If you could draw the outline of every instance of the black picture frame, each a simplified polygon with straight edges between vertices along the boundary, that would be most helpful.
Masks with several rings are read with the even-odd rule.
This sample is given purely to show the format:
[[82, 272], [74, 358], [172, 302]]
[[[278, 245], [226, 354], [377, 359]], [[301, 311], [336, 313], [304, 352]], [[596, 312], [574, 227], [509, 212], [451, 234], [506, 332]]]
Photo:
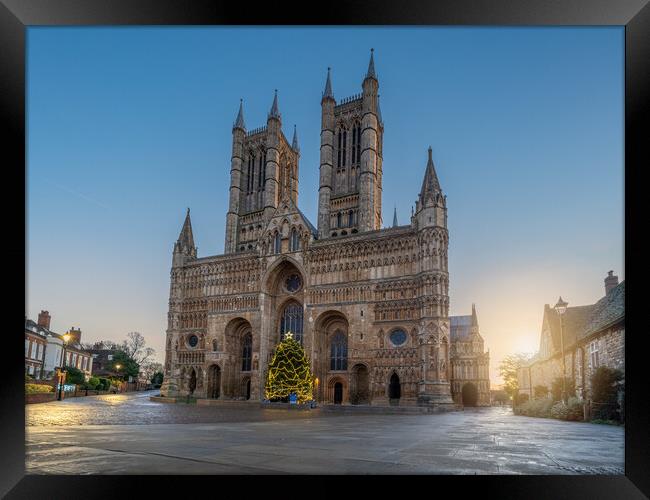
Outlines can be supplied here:
[[[87, 25], [388, 25], [577, 26], [614, 25], [625, 26], [625, 255], [628, 296], [627, 310], [625, 476], [483, 476], [472, 478], [461, 476], [420, 477], [425, 490], [441, 492], [444, 485], [461, 492], [471, 487], [475, 494], [508, 498], [643, 498], [650, 495], [650, 436], [647, 377], [643, 369], [647, 364], [640, 303], [643, 284], [648, 283], [641, 260], [643, 246], [640, 241], [647, 224], [643, 211], [643, 172], [650, 168], [649, 145], [645, 131], [649, 129], [650, 49], [650, 8], [647, 0], [443, 0], [427, 3], [410, 0], [343, 3], [334, 5], [290, 1], [261, 3], [250, 9], [240, 3], [197, 0], [0, 0], [0, 98], [2, 105], [3, 173], [5, 179], [3, 264], [11, 276], [7, 290], [10, 325], [4, 335], [5, 341], [2, 371], [4, 380], [0, 390], [1, 412], [0, 494], [12, 498], [119, 498], [158, 494], [168, 496], [177, 488], [189, 495], [198, 495], [200, 486], [223, 488], [228, 478], [139, 476], [24, 476], [25, 437], [22, 342], [19, 334], [18, 308], [25, 306], [26, 241], [26, 218], [20, 219], [20, 200], [26, 208], [25, 159], [25, 48], [27, 26]], [[315, 477], [306, 482], [291, 478], [291, 489], [285, 479], [259, 482], [261, 493], [279, 487], [308, 495], [319, 490]], [[381, 484], [386, 478], [373, 477], [370, 481], [355, 481], [345, 486], [348, 492], [356, 486], [365, 489], [370, 482]], [[247, 494], [252, 483], [246, 480]], [[19, 264], [24, 259], [24, 273]], [[604, 238], [608, 228], [602, 228]]]

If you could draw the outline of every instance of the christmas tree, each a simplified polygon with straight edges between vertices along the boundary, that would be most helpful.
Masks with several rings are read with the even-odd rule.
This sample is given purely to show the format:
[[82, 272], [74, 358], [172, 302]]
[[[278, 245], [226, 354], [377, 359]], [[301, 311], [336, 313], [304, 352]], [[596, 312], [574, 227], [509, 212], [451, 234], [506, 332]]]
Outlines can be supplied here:
[[270, 400], [287, 399], [291, 393], [295, 393], [300, 404], [312, 400], [312, 389], [313, 379], [310, 367], [310, 363], [300, 343], [293, 339], [293, 335], [288, 331], [283, 341], [278, 344], [270, 364], [265, 388], [266, 398]]

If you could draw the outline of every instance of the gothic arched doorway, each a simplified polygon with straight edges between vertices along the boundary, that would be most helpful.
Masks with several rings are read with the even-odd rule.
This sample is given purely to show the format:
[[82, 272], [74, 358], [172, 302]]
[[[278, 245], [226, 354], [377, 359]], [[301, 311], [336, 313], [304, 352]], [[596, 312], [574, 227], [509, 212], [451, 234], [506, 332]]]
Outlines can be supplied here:
[[463, 406], [472, 407], [477, 406], [478, 398], [478, 391], [476, 385], [472, 383], [467, 383], [463, 385], [461, 392], [462, 396], [462, 402]]
[[221, 377], [221, 368], [217, 365], [212, 365], [209, 370], [208, 377], [208, 397], [214, 399], [218, 399], [220, 395]]
[[397, 373], [393, 373], [390, 379], [389, 386], [389, 399], [391, 405], [399, 405], [399, 400], [401, 396], [401, 386], [399, 377]]
[[193, 395], [194, 390], [196, 389], [197, 381], [196, 371], [193, 368], [190, 375], [189, 386], [189, 393]]
[[246, 377], [243, 381], [242, 393], [246, 400], [250, 400], [251, 390], [251, 379]]
[[334, 385], [334, 404], [341, 404], [343, 400], [343, 386], [341, 382], [336, 382]]
[[367, 367], [364, 364], [354, 365], [352, 372], [352, 383], [351, 404], [368, 404], [370, 395], [369, 386], [369, 376]]

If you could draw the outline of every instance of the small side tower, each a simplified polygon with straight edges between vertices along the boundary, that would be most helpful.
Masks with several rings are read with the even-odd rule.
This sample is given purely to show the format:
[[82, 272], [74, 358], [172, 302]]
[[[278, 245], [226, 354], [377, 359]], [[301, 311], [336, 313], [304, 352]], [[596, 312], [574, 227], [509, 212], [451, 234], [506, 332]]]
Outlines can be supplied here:
[[237, 241], [238, 218], [240, 210], [241, 194], [241, 184], [244, 142], [246, 135], [246, 129], [243, 114], [243, 100], [240, 100], [240, 105], [238, 114], [232, 130], [233, 139], [232, 144], [231, 169], [230, 174], [231, 177], [229, 199], [229, 208], [227, 213], [226, 222], [225, 253], [232, 253], [236, 251]]
[[336, 104], [332, 91], [330, 75], [330, 69], [328, 66], [327, 78], [321, 102], [322, 113], [321, 130], [320, 165], [319, 197], [318, 210], [318, 235], [320, 239], [328, 237], [330, 230], [330, 202], [332, 190], [332, 173], [334, 138], [334, 108]]
[[368, 69], [362, 85], [363, 90], [362, 95], [361, 153], [361, 165], [359, 181], [359, 232], [381, 229], [381, 176], [379, 172], [378, 149], [379, 140], [378, 97], [379, 84], [375, 70], [373, 53], [375, 49], [371, 49], [371, 54]]
[[276, 88], [271, 109], [268, 114], [267, 118], [266, 137], [266, 181], [264, 197], [264, 216], [265, 220], [269, 220], [273, 214], [278, 205], [280, 193], [279, 177], [280, 171], [280, 151], [279, 153], [281, 126], [282, 126], [278, 103], [277, 90]]
[[172, 269], [181, 267], [190, 260], [196, 259], [197, 255], [197, 250], [194, 242], [190, 216], [190, 209], [188, 208], [185, 220], [178, 239], [175, 243], [173, 253]]
[[446, 198], [441, 189], [436, 173], [432, 157], [432, 147], [428, 148], [428, 160], [420, 193], [416, 205], [415, 213], [413, 217], [413, 221], [418, 229], [435, 226], [447, 228], [447, 219]]

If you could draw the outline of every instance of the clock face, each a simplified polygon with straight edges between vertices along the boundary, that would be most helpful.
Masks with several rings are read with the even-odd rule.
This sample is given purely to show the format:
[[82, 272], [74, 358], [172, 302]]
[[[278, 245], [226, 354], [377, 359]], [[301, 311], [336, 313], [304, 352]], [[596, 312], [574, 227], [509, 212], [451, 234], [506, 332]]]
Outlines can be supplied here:
[[299, 290], [301, 286], [301, 281], [300, 277], [296, 274], [292, 274], [286, 279], [285, 284], [287, 291], [291, 292], [291, 293], [295, 292]]
[[192, 347], [196, 347], [196, 346], [198, 343], [198, 337], [195, 335], [191, 335], [188, 340], [189, 345]]

